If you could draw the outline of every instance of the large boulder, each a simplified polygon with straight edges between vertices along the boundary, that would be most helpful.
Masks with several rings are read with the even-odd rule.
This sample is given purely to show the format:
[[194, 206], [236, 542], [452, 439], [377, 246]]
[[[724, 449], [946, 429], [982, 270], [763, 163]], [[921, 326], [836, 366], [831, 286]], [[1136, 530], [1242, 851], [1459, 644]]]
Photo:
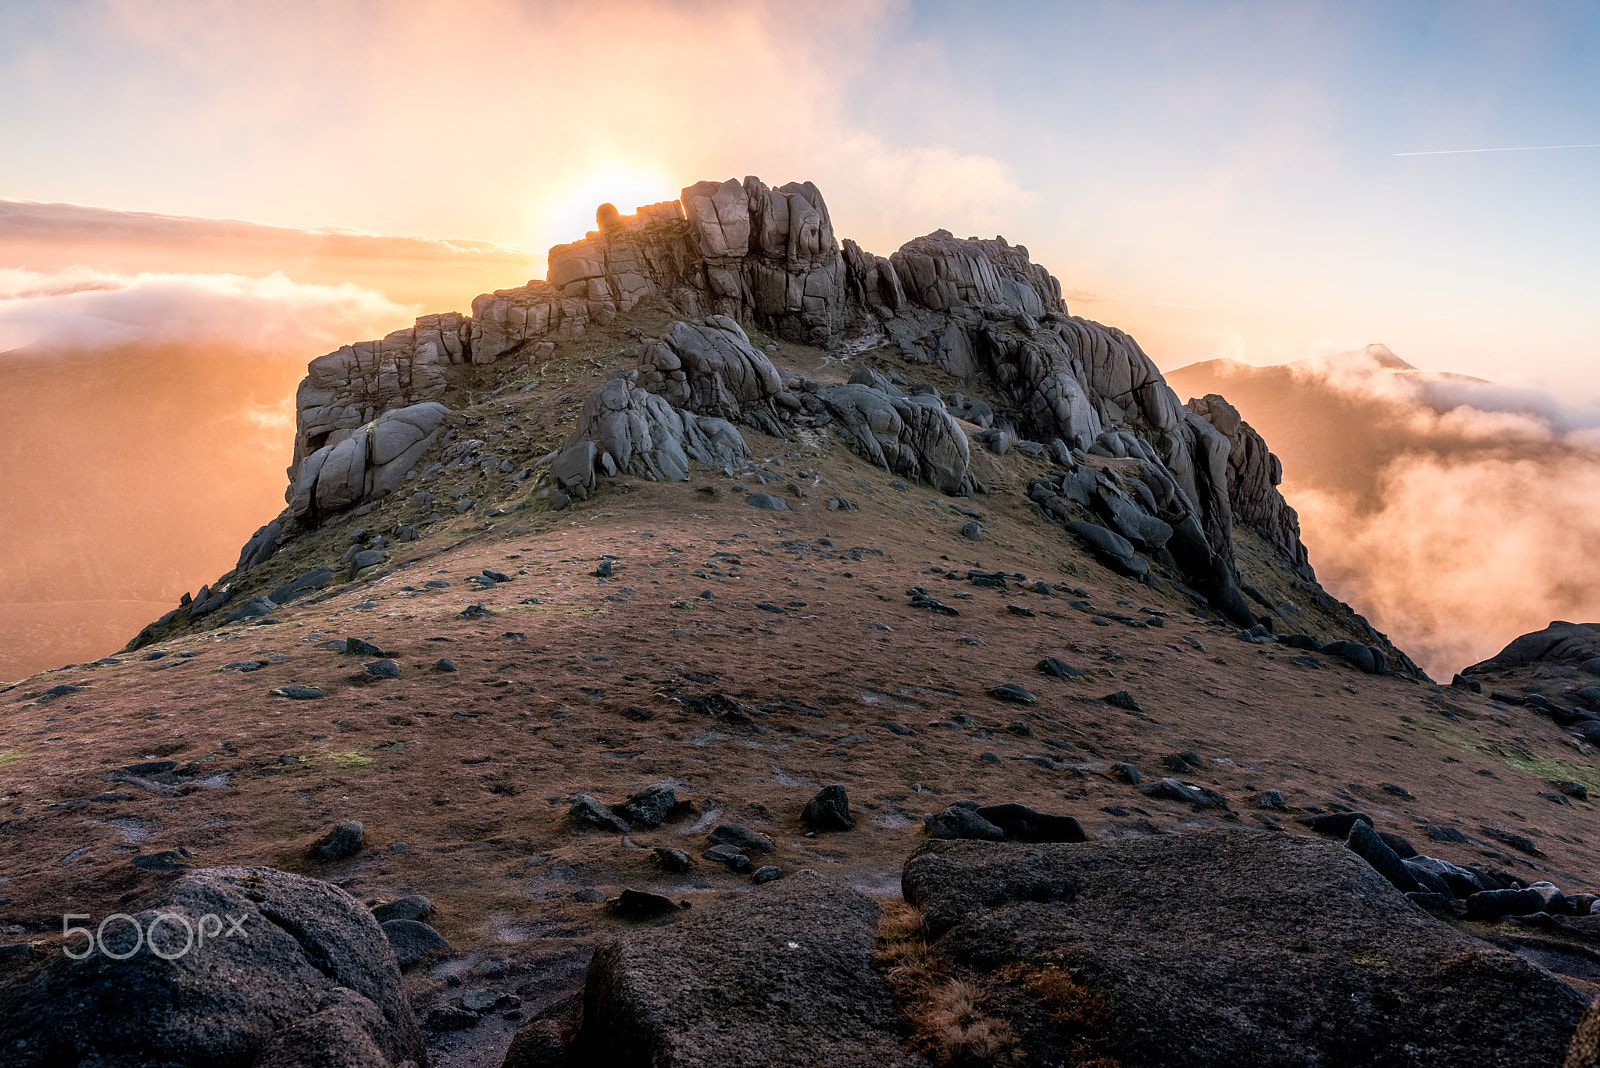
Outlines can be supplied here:
[[656, 481], [681, 481], [687, 478], [691, 458], [711, 467], [731, 470], [733, 464], [749, 456], [748, 447], [735, 426], [723, 419], [675, 408], [664, 398], [640, 388], [627, 378], [615, 378], [598, 387], [586, 399], [577, 424], [554, 463], [553, 472], [562, 488], [585, 498], [593, 490], [598, 473], [616, 474], [624, 471]]
[[325, 445], [334, 444], [369, 423], [383, 412], [441, 398], [446, 388], [445, 368], [468, 361], [471, 321], [457, 312], [421, 316], [413, 327], [391, 333], [381, 340], [353, 343], [312, 361], [297, 391], [295, 448], [289, 473], [292, 478], [304, 459]]
[[1545, 629], [1519, 636], [1493, 657], [1464, 669], [1465, 674], [1505, 671], [1538, 663], [1578, 667], [1600, 675], [1600, 623], [1575, 623], [1553, 620]]
[[768, 404], [783, 389], [779, 374], [766, 355], [755, 349], [737, 322], [723, 315], [713, 315], [698, 323], [674, 321], [659, 341], [646, 343], [640, 355], [640, 386], [664, 397], [675, 407], [685, 408], [699, 414], [734, 419], [746, 411]]
[[1298, 515], [1278, 491], [1283, 475], [1281, 461], [1269, 449], [1264, 440], [1221, 395], [1209, 394], [1204, 397], [1190, 400], [1186, 407], [1212, 425], [1230, 444], [1227, 471], [1227, 488], [1234, 520], [1254, 531], [1275, 548], [1302, 578], [1314, 580], [1314, 572], [1308, 561], [1308, 551], [1301, 540]]
[[420, 457], [437, 438], [439, 429], [450, 412], [441, 402], [429, 401], [386, 412], [334, 443], [318, 448], [300, 462], [289, 491], [285, 518], [315, 525], [321, 519], [383, 496], [399, 486]]
[[1517, 955], [1489, 945], [1419, 910], [1361, 859], [1337, 844], [1283, 835], [1232, 830], [1065, 845], [1007, 845], [966, 841], [929, 841], [905, 864], [904, 897], [921, 909], [950, 975], [992, 992], [989, 1011], [1009, 1021], [1032, 1058], [1042, 1063], [1065, 1063], [1074, 1034], [1051, 1025], [1029, 989], [1048, 991], [1046, 980], [1065, 971], [1105, 1013], [1097, 1024], [1089, 1001], [1078, 1006], [1094, 1037], [1127, 1068], [1181, 1064], [1204, 1068], [1301, 1065], [1488, 1066], [1559, 1063], [1588, 1000], [1575, 989]]
[[893, 1068], [927, 1063], [902, 1047], [896, 1006], [880, 975], [871, 966], [878, 906], [855, 889], [827, 883], [812, 872], [806, 871], [761, 886], [736, 900], [712, 903], [669, 925], [640, 931], [600, 944], [591, 962], [584, 987], [581, 1020], [568, 1063], [625, 1068], [734, 1068], [752, 1064], [828, 1065], [834, 1068]]
[[[341, 888], [268, 868], [223, 867], [188, 871], [124, 909], [144, 932], [155, 933], [125, 959], [112, 959], [99, 948], [80, 961], [59, 953], [21, 973], [0, 995], [0, 1058], [11, 1068], [88, 1064], [100, 1068], [310, 1068], [394, 1068], [427, 1065], [426, 1050], [388, 943], [370, 912]], [[107, 923], [103, 939], [118, 957], [135, 947], [133, 928], [124, 920]], [[64, 948], [80, 953], [84, 936], [74, 936]], [[195, 939], [185, 953], [186, 929]]]
[[896, 396], [880, 388], [854, 382], [819, 389], [814, 392], [853, 452], [880, 467], [930, 484], [946, 494], [966, 496], [973, 490], [969, 468], [970, 448], [967, 436], [936, 395]]

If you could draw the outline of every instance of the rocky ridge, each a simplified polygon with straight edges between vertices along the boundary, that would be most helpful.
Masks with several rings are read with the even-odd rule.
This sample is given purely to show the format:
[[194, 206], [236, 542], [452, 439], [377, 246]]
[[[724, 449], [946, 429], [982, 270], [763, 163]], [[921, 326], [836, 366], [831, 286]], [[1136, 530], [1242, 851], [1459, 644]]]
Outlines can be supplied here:
[[[1302, 583], [1316, 583], [1294, 512], [1277, 490], [1282, 466], [1226, 401], [1214, 396], [1182, 404], [1135, 341], [1120, 331], [1069, 314], [1057, 280], [1004, 238], [958, 240], [944, 230], [913, 240], [886, 259], [836, 240], [822, 195], [809, 182], [771, 189], [754, 178], [686, 187], [680, 201], [647, 206], [628, 217], [603, 204], [586, 239], [552, 249], [547, 280], [477, 298], [471, 316], [432, 314], [380, 341], [351, 345], [313, 361], [297, 397], [295, 454], [285, 512], [251, 537], [234, 572], [208, 587], [208, 597], [339, 511], [368, 508], [419, 474], [422, 454], [453, 435], [443, 427], [454, 367], [496, 367], [500, 376], [545, 367], [559, 342], [580, 339], [649, 301], [660, 301], [674, 318], [623, 353], [633, 363], [585, 401], [582, 418], [560, 447], [526, 472], [562, 499], [594, 493], [599, 478], [625, 473], [677, 482], [689, 477], [689, 460], [728, 471], [746, 452], [734, 423], [780, 438], [835, 432], [852, 451], [878, 466], [959, 497], [987, 491], [971, 470], [969, 437], [1002, 456], [1014, 448], [1054, 462], [1058, 473], [1030, 490], [1044, 513], [1141, 578], [1155, 559], [1205, 606], [1245, 629], [1279, 630], [1272, 614], [1259, 617], [1239, 584], [1234, 527], [1242, 525], [1267, 542]], [[749, 341], [745, 324], [837, 354], [893, 353], [909, 366], [935, 369], [954, 390], [921, 383], [907, 390], [864, 365], [843, 384], [780, 371]], [[1356, 616], [1377, 663], [1420, 675], [1406, 656]], [[1082, 468], [1090, 456], [1135, 461], [1112, 475]], [[474, 443], [448, 442], [443, 462], [466, 458]]]

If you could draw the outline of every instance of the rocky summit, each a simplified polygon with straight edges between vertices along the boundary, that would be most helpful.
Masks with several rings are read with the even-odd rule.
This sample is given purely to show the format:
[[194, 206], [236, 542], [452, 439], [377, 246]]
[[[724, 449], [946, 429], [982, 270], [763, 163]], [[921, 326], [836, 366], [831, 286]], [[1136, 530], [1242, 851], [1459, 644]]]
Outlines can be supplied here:
[[819, 189], [750, 179], [699, 183], [629, 216], [602, 204], [592, 233], [551, 250], [547, 276], [314, 359], [299, 390], [284, 509], [249, 538], [234, 569], [186, 597], [117, 653], [0, 688], [0, 1061], [7, 1065], [234, 1066], [1232, 1065], [1600, 1065], [1600, 922], [1592, 791], [1600, 791], [1600, 625], [1556, 622], [1442, 685], [1320, 584], [1270, 445], [1218, 393], [1182, 401], [1131, 336], [1069, 312], [1060, 283], [1019, 244], [936, 232], [880, 257], [837, 235]]

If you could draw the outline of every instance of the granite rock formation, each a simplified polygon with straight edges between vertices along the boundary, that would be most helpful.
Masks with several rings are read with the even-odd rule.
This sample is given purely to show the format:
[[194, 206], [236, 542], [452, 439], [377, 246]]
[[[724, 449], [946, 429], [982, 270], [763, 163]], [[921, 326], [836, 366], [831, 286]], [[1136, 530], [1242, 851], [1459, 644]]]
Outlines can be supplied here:
[[[236, 574], [260, 566], [285, 544], [340, 512], [370, 506], [402, 484], [443, 432], [454, 366], [512, 362], [520, 370], [553, 358], [556, 344], [583, 337], [591, 324], [609, 324], [650, 297], [682, 317], [629, 351], [637, 366], [591, 394], [549, 472], [562, 492], [586, 497], [604, 475], [683, 480], [692, 461], [727, 470], [749, 454], [735, 423], [788, 439], [798, 430], [835, 431], [857, 456], [957, 497], [985, 490], [972, 473], [970, 437], [1001, 453], [1014, 447], [1054, 461], [1060, 470], [1029, 491], [1043, 512], [1116, 558], [1110, 567], [1144, 576], [1148, 557], [1174, 567], [1211, 607], [1242, 628], [1262, 625], [1238, 588], [1233, 524], [1259, 534], [1305, 581], [1314, 581], [1294, 513], [1278, 492], [1281, 467], [1262, 441], [1220, 397], [1183, 405], [1137, 342], [1123, 332], [1068, 313], [1059, 282], [1020, 245], [935, 231], [882, 258], [836, 238], [824, 199], [809, 182], [770, 188], [755, 177], [687, 186], [678, 201], [644, 206], [628, 217], [602, 204], [595, 232], [550, 251], [548, 279], [476, 297], [471, 314], [429, 315], [379, 341], [350, 344], [313, 362], [300, 389], [288, 508], [244, 546]], [[929, 385], [901, 389], [863, 363], [845, 384], [782, 375], [744, 331], [747, 324], [787, 340], [844, 353], [887, 348], [912, 363], [934, 365], [962, 385], [947, 398]], [[1082, 469], [1090, 456], [1133, 463], [1114, 479]], [[475, 440], [450, 443], [440, 462], [474, 462]]]
[[[1068, 453], [1115, 441], [1142, 440], [1144, 457], [1165, 468], [1224, 571], [1231, 570], [1231, 527], [1236, 513], [1298, 565], [1306, 563], [1293, 515], [1276, 491], [1276, 466], [1262, 443], [1218, 412], [1234, 438], [1182, 404], [1135, 341], [1120, 331], [1068, 314], [1059, 283], [1021, 247], [999, 238], [959, 240], [945, 230], [909, 241], [888, 259], [836, 240], [824, 199], [810, 182], [771, 188], [751, 177], [686, 187], [679, 201], [645, 206], [628, 217], [603, 204], [594, 230], [581, 241], [551, 249], [547, 280], [475, 298], [472, 316], [434, 315], [380, 341], [352, 345], [314, 361], [297, 400], [296, 470], [319, 449], [342, 441], [385, 411], [444, 396], [446, 366], [514, 358], [533, 363], [548, 355], [552, 340], [582, 337], [590, 322], [609, 322], [647, 297], [661, 297], [687, 318], [641, 353], [642, 387], [695, 414], [748, 419], [772, 433], [771, 403], [783, 394], [775, 372], [748, 343], [738, 323], [751, 323], [798, 342], [833, 348], [849, 334], [889, 341], [907, 357], [992, 386], [1010, 409], [1005, 428]], [[948, 436], [943, 419], [854, 392], [834, 397], [859, 453], [891, 469], [923, 478], [936, 471], [940, 489], [958, 494], [971, 488], [966, 474], [947, 470], [959, 449], [928, 461], [868, 440], [898, 439], [905, 423], [913, 437]]]
[[1309, 581], [1315, 577], [1304, 545], [1301, 541], [1298, 515], [1277, 490], [1283, 479], [1282, 463], [1270, 451], [1265, 441], [1226, 399], [1216, 394], [1209, 394], [1202, 398], [1192, 398], [1186, 407], [1208, 422], [1227, 439], [1230, 445], [1227, 480], [1230, 505], [1235, 521], [1249, 527], [1274, 546], [1297, 573]]
[[690, 458], [712, 468], [726, 468], [749, 455], [748, 447], [734, 425], [716, 416], [698, 416], [638, 387], [628, 378], [616, 378], [595, 390], [586, 399], [577, 425], [551, 468], [563, 490], [585, 498], [594, 490], [599, 472], [612, 476], [624, 471], [657, 481], [682, 481], [688, 477]]

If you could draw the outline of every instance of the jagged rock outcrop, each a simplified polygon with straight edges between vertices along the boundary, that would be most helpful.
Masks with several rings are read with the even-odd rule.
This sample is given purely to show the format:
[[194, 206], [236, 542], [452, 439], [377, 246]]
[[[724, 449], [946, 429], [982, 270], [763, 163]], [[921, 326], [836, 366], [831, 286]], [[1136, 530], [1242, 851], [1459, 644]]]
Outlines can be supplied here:
[[662, 297], [687, 317], [719, 316], [760, 325], [789, 340], [825, 346], [836, 343], [847, 321], [847, 270], [822, 194], [809, 181], [771, 189], [756, 177], [701, 183], [683, 189], [681, 200], [643, 206], [627, 217], [608, 204], [597, 210], [597, 228], [580, 241], [551, 248], [546, 279], [474, 298], [471, 317], [455, 313], [425, 316], [380, 340], [351, 344], [312, 362], [296, 396], [297, 426], [291, 479], [306, 456], [341, 439], [388, 410], [443, 397], [447, 387], [445, 369], [458, 363], [491, 364], [510, 354], [534, 363], [552, 354], [554, 340], [584, 337], [590, 322], [608, 323], [646, 297]]
[[[625, 470], [649, 478], [682, 479], [691, 458], [722, 467], [744, 456], [744, 442], [726, 421], [743, 422], [780, 437], [790, 422], [833, 425], [853, 451], [877, 465], [956, 495], [974, 492], [967, 437], [939, 394], [925, 390], [910, 397], [886, 382], [858, 378], [846, 386], [788, 385], [739, 324], [753, 323], [790, 340], [833, 348], [849, 334], [891, 343], [907, 356], [994, 391], [995, 404], [956, 395], [957, 414], [987, 426], [991, 447], [1044, 450], [1069, 470], [1083, 453], [1139, 462], [1134, 497], [1112, 483], [1087, 487], [1087, 507], [1135, 552], [1174, 564], [1231, 618], [1248, 627], [1254, 619], [1238, 590], [1232, 537], [1236, 519], [1269, 541], [1304, 578], [1312, 577], [1295, 515], [1277, 490], [1282, 468], [1260, 439], [1220, 397], [1184, 406], [1134, 339], [1122, 331], [1068, 314], [1059, 282], [1020, 245], [935, 232], [908, 242], [887, 259], [835, 238], [825, 201], [810, 182], [772, 188], [750, 177], [688, 186], [677, 201], [640, 207], [632, 216], [602, 204], [593, 233], [550, 251], [548, 279], [475, 298], [472, 315], [431, 315], [381, 341], [351, 345], [314, 361], [299, 392], [295, 463], [285, 516], [257, 533], [241, 556], [241, 569], [257, 566], [299, 527], [381, 495], [403, 480], [410, 451], [385, 460], [372, 451], [373, 437], [413, 424], [419, 452], [434, 432], [415, 418], [446, 393], [451, 364], [544, 359], [557, 339], [576, 338], [648, 298], [661, 298], [686, 318], [640, 348], [636, 380], [596, 391], [555, 467], [559, 483], [580, 495], [591, 491], [598, 471]], [[1130, 574], [1146, 571], [1131, 555], [1118, 565]]]
[[447, 389], [444, 367], [469, 362], [471, 320], [455, 312], [419, 317], [414, 327], [393, 332], [381, 340], [353, 343], [312, 361], [298, 389], [295, 404], [297, 413], [294, 455], [289, 473], [292, 480], [304, 459], [326, 445], [335, 445], [387, 411], [441, 398]]
[[1185, 409], [1153, 363], [1133, 339], [1119, 330], [1069, 315], [1056, 280], [1029, 259], [1027, 248], [996, 240], [956, 239], [944, 230], [908, 243], [890, 259], [908, 301], [883, 326], [906, 357], [933, 363], [962, 378], [987, 377], [1015, 413], [1020, 430], [1042, 443], [1061, 442], [1060, 451], [1105, 446], [1108, 431], [1147, 442], [1152, 461], [1166, 467], [1203, 529], [1217, 558], [1232, 569], [1232, 516], [1227, 487], [1230, 443], [1204, 420]]
[[[369, 911], [343, 890], [328, 883], [267, 868], [225, 867], [188, 871], [125, 908], [149, 939], [121, 960], [98, 949], [80, 961], [56, 952], [10, 987], [0, 1009], [0, 1046], [5, 1064], [21, 1068], [77, 1064], [122, 1068], [248, 1065], [261, 1068], [338, 1065], [348, 1068], [397, 1068], [428, 1064], [427, 1053], [387, 940]], [[119, 921], [104, 927], [101, 936], [119, 956], [135, 945], [132, 926]], [[81, 935], [66, 944], [75, 955], [85, 947]]]
[[845, 267], [823, 197], [812, 183], [791, 183], [772, 190], [754, 176], [743, 181], [701, 182], [684, 189], [679, 201], [643, 206], [633, 216], [623, 216], [610, 204], [597, 211], [597, 229], [578, 242], [552, 247], [546, 281], [481, 296], [473, 302], [472, 352], [474, 360], [491, 360], [531, 339], [583, 337], [590, 321], [605, 323], [649, 296], [661, 296], [687, 316], [721, 315], [762, 325], [782, 337], [809, 344], [832, 345], [844, 325]]
[[599, 471], [611, 475], [624, 471], [657, 481], [682, 481], [688, 477], [690, 458], [712, 467], [727, 468], [750, 455], [748, 447], [736, 428], [726, 420], [673, 407], [666, 399], [638, 387], [629, 377], [613, 379], [589, 394], [577, 424], [551, 468], [562, 489], [582, 498], [593, 492]]
[[1114, 460], [1134, 460], [1136, 465], [1100, 466], [1068, 457], [1061, 470], [1029, 484], [1028, 495], [1042, 511], [1079, 538], [1110, 567], [1136, 578], [1147, 574], [1150, 567], [1140, 551], [1182, 572], [1218, 610], [1240, 626], [1253, 626], [1257, 619], [1240, 591], [1232, 570], [1214, 548], [1190, 499], [1147, 442], [1124, 431], [1106, 431], [1097, 441], [1090, 454]]
[[920, 394], [909, 396], [852, 380], [850, 384], [817, 388], [802, 398], [802, 405], [825, 410], [854, 453], [883, 468], [932, 485], [942, 492], [960, 496], [970, 495], [974, 484], [969, 471], [970, 446], [967, 437], [936, 394]]
[[1277, 490], [1283, 478], [1282, 463], [1270, 451], [1265, 441], [1222, 396], [1209, 394], [1202, 398], [1192, 398], [1187, 405], [1189, 410], [1207, 421], [1230, 442], [1227, 470], [1228, 495], [1234, 520], [1248, 527], [1274, 546], [1301, 578], [1314, 581], [1314, 572], [1309, 563], [1307, 550], [1301, 541], [1298, 515]]

